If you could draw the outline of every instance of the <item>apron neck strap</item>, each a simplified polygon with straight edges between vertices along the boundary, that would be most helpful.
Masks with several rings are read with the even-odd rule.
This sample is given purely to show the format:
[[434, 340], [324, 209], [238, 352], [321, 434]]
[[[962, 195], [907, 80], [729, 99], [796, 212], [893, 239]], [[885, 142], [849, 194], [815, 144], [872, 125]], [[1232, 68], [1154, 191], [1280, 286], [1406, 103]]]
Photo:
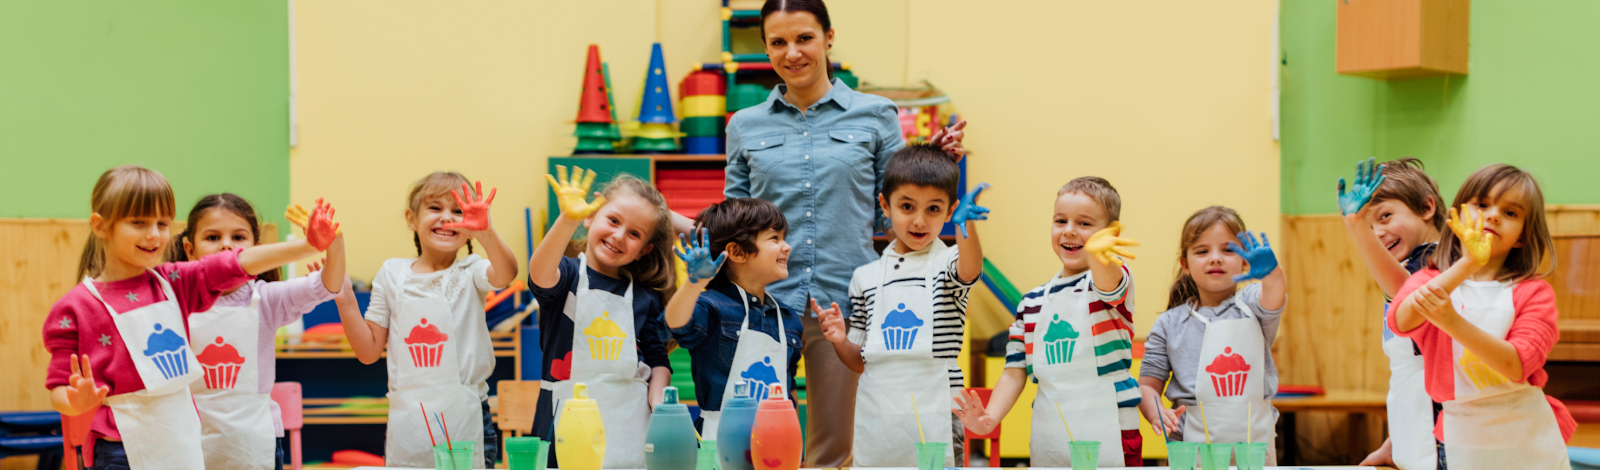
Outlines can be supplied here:
[[[929, 257], [921, 272], [924, 283], [929, 293], [929, 298], [933, 299], [937, 294], [937, 284], [931, 277], [929, 272], [936, 273], [937, 268], [934, 264], [934, 258], [939, 252], [950, 248], [943, 244], [943, 240], [937, 239], [931, 241], [929, 246], [923, 248], [927, 251], [922, 255]], [[880, 257], [880, 261], [883, 261], [882, 271], [876, 295], [879, 300], [883, 300], [884, 288], [889, 281], [890, 274], [887, 259]], [[889, 255], [899, 241], [894, 239], [885, 250], [885, 255]], [[881, 301], [875, 301], [874, 310], [881, 308], [885, 302]], [[897, 254], [891, 256], [905, 256], [913, 253]]]
[[[586, 259], [586, 254], [580, 253], [578, 259], [580, 265], [577, 273], [578, 277], [577, 294], [584, 294], [589, 288], [588, 276], [587, 273], [590, 269], [587, 264]], [[632, 292], [633, 280], [627, 272], [618, 270], [620, 274], [628, 280], [628, 285], [624, 292], [623, 296], [627, 303], [632, 307]]]
[[[96, 287], [95, 282], [92, 277], [86, 276], [82, 282], [90, 293], [98, 300], [100, 300], [108, 312], [114, 318], [117, 313], [104, 299]], [[164, 295], [168, 301], [175, 301], [176, 297], [172, 288], [168, 281], [152, 268], [146, 268], [146, 271], [156, 278], [161, 285]], [[252, 298], [252, 306], [256, 306]]]
[[[1254, 318], [1252, 310], [1240, 300], [1237, 294], [1231, 298], [1233, 304], [1240, 309], [1246, 318]], [[1210, 325], [1211, 321], [1207, 319], [1202, 315], [1198, 313], [1198, 310], [1193, 303], [1186, 304], [1186, 306], [1193, 317], [1205, 324]], [[1226, 302], [1223, 305], [1219, 305], [1219, 309], [1226, 308]]]
[[[748, 329], [749, 312], [748, 301], [749, 294], [740, 286], [730, 280], [729, 283], [734, 285], [740, 295], [741, 303], [744, 309], [744, 315], [741, 327], [741, 331]], [[779, 335], [778, 339], [780, 343], [784, 341], [785, 332], [783, 324], [781, 305], [773, 298], [774, 307], [777, 311], [777, 323]], [[767, 297], [772, 298], [769, 294]]]

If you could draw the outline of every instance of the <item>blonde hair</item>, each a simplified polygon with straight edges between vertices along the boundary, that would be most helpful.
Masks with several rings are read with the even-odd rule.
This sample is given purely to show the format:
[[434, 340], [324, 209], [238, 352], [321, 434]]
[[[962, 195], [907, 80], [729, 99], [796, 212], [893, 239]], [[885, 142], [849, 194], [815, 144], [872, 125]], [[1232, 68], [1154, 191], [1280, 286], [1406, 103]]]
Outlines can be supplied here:
[[[158, 172], [134, 165], [123, 165], [108, 170], [101, 175], [92, 190], [90, 202], [91, 212], [101, 216], [103, 224], [109, 228], [121, 219], [129, 217], [176, 217], [174, 193], [168, 181]], [[82, 253], [77, 274], [78, 278], [98, 276], [105, 267], [105, 241], [95, 234], [92, 227]], [[168, 250], [173, 248], [169, 243]]]
[[1197, 240], [1202, 233], [1219, 223], [1224, 224], [1232, 234], [1247, 230], [1244, 222], [1235, 210], [1222, 206], [1210, 206], [1194, 213], [1186, 221], [1181, 231], [1178, 258], [1180, 262], [1174, 282], [1169, 292], [1168, 309], [1198, 301], [1199, 297], [1198, 285], [1183, 265], [1187, 252]]
[[[417, 181], [413, 184], [408, 197], [408, 210], [412, 217], [419, 217], [422, 202], [431, 198], [450, 195], [452, 190], [459, 192], [464, 184], [471, 188], [470, 181], [463, 175], [457, 172], [441, 172], [432, 173]], [[420, 236], [413, 230], [413, 240], [419, 257], [422, 254]], [[466, 245], [469, 254], [473, 253], [472, 246], [470, 238]], [[460, 194], [463, 199], [474, 196], [471, 194]], [[408, 219], [408, 224], [412, 221]]]
[[[648, 182], [628, 173], [619, 173], [603, 189], [602, 194], [609, 200], [615, 200], [617, 195], [624, 191], [645, 201], [655, 209], [656, 223], [653, 232], [646, 240], [654, 249], [648, 253], [641, 253], [639, 258], [620, 269], [635, 280], [660, 293], [664, 300], [670, 297], [676, 284], [673, 247], [675, 242], [670, 210], [660, 192]], [[581, 253], [587, 250], [587, 238], [571, 242], [570, 246]]]
[[[1553, 240], [1547, 224], [1542, 191], [1533, 175], [1512, 165], [1502, 164], [1493, 164], [1479, 169], [1467, 178], [1456, 195], [1451, 207], [1458, 208], [1462, 205], [1477, 200], [1486, 202], [1503, 196], [1512, 189], [1518, 189], [1525, 199], [1524, 204], [1527, 213], [1519, 241], [1522, 246], [1512, 248], [1496, 277], [1498, 281], [1520, 282], [1526, 280], [1540, 278], [1554, 270], [1557, 262], [1552, 252], [1549, 271], [1538, 271], [1545, 254], [1553, 248]], [[1462, 257], [1461, 242], [1453, 231], [1447, 230], [1441, 236], [1440, 243], [1432, 261], [1436, 269], [1449, 266]]]
[[1100, 204], [1109, 218], [1108, 222], [1120, 221], [1121, 204], [1120, 195], [1107, 179], [1091, 176], [1085, 176], [1071, 180], [1059, 189], [1057, 195], [1058, 199], [1067, 193], [1076, 192], [1084, 194]]

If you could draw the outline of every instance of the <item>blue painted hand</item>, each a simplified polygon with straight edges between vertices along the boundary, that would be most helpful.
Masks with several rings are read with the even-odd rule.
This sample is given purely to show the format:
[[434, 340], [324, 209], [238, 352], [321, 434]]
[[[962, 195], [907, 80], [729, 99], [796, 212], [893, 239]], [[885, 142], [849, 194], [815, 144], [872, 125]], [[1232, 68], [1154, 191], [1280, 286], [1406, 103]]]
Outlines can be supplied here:
[[693, 283], [714, 277], [725, 260], [728, 253], [723, 252], [712, 261], [709, 251], [709, 235], [707, 229], [701, 227], [699, 244], [695, 244], [692, 236], [686, 239], [680, 234], [681, 247], [674, 247], [674, 251], [680, 259], [684, 261], [687, 268], [688, 282]]
[[952, 221], [960, 232], [963, 238], [967, 238], [966, 225], [967, 221], [986, 220], [990, 209], [975, 204], [975, 200], [982, 191], [991, 186], [986, 183], [982, 183], [961, 198], [952, 216]]
[[1254, 234], [1248, 231], [1243, 231], [1236, 236], [1244, 242], [1244, 248], [1233, 242], [1229, 242], [1229, 248], [1245, 259], [1250, 268], [1248, 272], [1234, 277], [1234, 282], [1243, 282], [1249, 280], [1262, 279], [1278, 268], [1278, 261], [1268, 242], [1266, 235], [1262, 232], [1258, 243]]
[[1347, 193], [1345, 178], [1340, 178], [1338, 184], [1338, 204], [1342, 215], [1349, 215], [1359, 212], [1372, 198], [1376, 190], [1386, 178], [1382, 173], [1385, 165], [1378, 165], [1375, 170], [1373, 166], [1375, 159], [1370, 157], [1364, 161], [1357, 162], [1357, 175], [1354, 184]]

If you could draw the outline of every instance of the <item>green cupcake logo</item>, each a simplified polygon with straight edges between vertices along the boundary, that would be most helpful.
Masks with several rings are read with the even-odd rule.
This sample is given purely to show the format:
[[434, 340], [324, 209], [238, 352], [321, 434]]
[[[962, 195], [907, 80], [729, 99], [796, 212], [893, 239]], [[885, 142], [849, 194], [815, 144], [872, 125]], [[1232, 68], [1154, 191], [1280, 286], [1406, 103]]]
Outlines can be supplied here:
[[1048, 327], [1047, 333], [1043, 340], [1046, 344], [1046, 350], [1047, 364], [1053, 365], [1070, 362], [1075, 350], [1075, 343], [1080, 334], [1067, 322], [1061, 321], [1058, 313]]

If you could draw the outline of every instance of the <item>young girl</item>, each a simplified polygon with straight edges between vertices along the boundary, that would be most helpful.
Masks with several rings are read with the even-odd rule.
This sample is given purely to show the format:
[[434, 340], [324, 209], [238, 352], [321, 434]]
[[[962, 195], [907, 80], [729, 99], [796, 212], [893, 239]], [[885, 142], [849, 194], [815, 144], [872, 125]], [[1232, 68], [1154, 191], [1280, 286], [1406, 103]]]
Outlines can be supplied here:
[[1542, 367], [1557, 338], [1557, 313], [1554, 292], [1537, 269], [1553, 243], [1545, 219], [1542, 192], [1531, 174], [1509, 165], [1497, 164], [1479, 169], [1464, 182], [1450, 209], [1450, 235], [1443, 237], [1429, 267], [1412, 276], [1400, 290], [1387, 326], [1397, 334], [1415, 340], [1426, 364], [1426, 391], [1444, 407], [1432, 432], [1439, 441], [1439, 469], [1570, 468], [1564, 446], [1577, 425], [1562, 403], [1544, 395], [1541, 388], [1549, 379]]
[[[433, 457], [423, 407], [431, 416], [442, 413], [453, 440], [475, 442], [474, 459], [492, 465], [498, 453], [497, 440], [487, 405], [488, 379], [495, 365], [484, 308], [486, 293], [508, 286], [518, 273], [511, 250], [497, 235], [488, 217], [494, 191], [485, 199], [479, 182], [474, 192], [463, 175], [453, 172], [435, 172], [413, 184], [404, 217], [413, 235], [419, 258], [389, 258], [375, 275], [365, 322], [353, 321], [354, 313], [341, 308], [341, 318], [353, 351], [363, 363], [371, 364], [388, 348], [389, 409], [385, 458], [387, 466], [432, 467]], [[472, 254], [471, 239], [480, 241], [488, 260]], [[463, 246], [468, 247], [468, 257], [456, 257]], [[435, 440], [445, 438], [435, 424]]]
[[[1141, 410], [1146, 419], [1177, 440], [1230, 443], [1245, 442], [1247, 436], [1260, 443], [1273, 443], [1277, 412], [1270, 402], [1278, 387], [1277, 369], [1270, 351], [1286, 301], [1287, 280], [1263, 233], [1258, 243], [1235, 211], [1218, 205], [1199, 210], [1185, 222], [1180, 238], [1180, 269], [1169, 296], [1169, 309], [1159, 316], [1148, 337], [1139, 380], [1143, 399]], [[1177, 411], [1161, 408], [1157, 393], [1164, 389], [1166, 397], [1179, 407]], [[1276, 465], [1275, 450], [1268, 444], [1266, 465]], [[1238, 289], [1238, 283], [1254, 279], [1263, 281]], [[1198, 403], [1205, 419], [1194, 415]]]
[[[1387, 314], [1389, 302], [1411, 274], [1423, 268], [1434, 251], [1445, 220], [1437, 185], [1423, 170], [1421, 161], [1412, 156], [1378, 165], [1374, 172], [1373, 157], [1359, 163], [1355, 184], [1346, 193], [1344, 179], [1340, 179], [1338, 201], [1346, 228], [1374, 279], [1384, 292], [1386, 303], [1384, 310]], [[1382, 349], [1390, 359], [1391, 375], [1387, 399], [1389, 438], [1360, 465], [1396, 465], [1405, 470], [1433, 470], [1437, 461], [1436, 444], [1430, 431], [1435, 420], [1435, 405], [1424, 390], [1423, 358], [1410, 339], [1393, 335], [1384, 321]]]
[[[574, 168], [570, 179], [564, 166], [556, 166], [559, 179], [548, 177], [562, 212], [529, 260], [531, 291], [540, 308], [541, 345], [545, 356], [543, 387], [533, 427], [538, 436], [551, 441], [551, 424], [557, 412], [552, 401], [570, 399], [574, 383], [586, 382], [590, 397], [598, 401], [607, 433], [605, 468], [643, 468], [645, 428], [652, 405], [660, 402], [662, 389], [671, 382], [665, 342], [669, 334], [663, 322], [663, 297], [674, 285], [671, 218], [664, 199], [653, 187], [632, 175], [620, 174], [591, 203], [585, 200], [596, 173]], [[562, 256], [579, 224], [589, 229], [578, 258]]]
[[135, 166], [119, 166], [103, 173], [91, 192], [90, 235], [80, 262], [79, 275], [83, 280], [53, 306], [43, 329], [44, 342], [52, 354], [46, 385], [52, 392], [52, 406], [66, 416], [95, 411], [89, 441], [94, 468], [205, 469], [201, 446], [201, 424], [187, 386], [204, 373], [186, 339], [189, 315], [209, 310], [219, 297], [244, 285], [255, 276], [328, 248], [334, 241], [335, 225], [323, 211], [313, 214], [307, 239], [266, 245], [208, 256], [196, 261], [161, 263], [172, 239], [168, 228], [176, 212], [172, 189], [158, 172]]
[[[248, 283], [222, 294], [209, 311], [192, 314], [188, 334], [204, 373], [204, 380], [193, 382], [190, 387], [202, 419], [203, 448], [208, 469], [281, 469], [282, 451], [276, 438], [283, 435], [281, 412], [269, 396], [275, 378], [274, 339], [276, 330], [337, 295], [345, 281], [342, 235], [337, 235], [327, 251], [326, 270], [303, 277], [280, 282], [277, 270], [266, 271]], [[177, 257], [181, 261], [202, 259], [212, 254], [240, 250], [260, 244], [260, 228], [256, 212], [248, 201], [230, 192], [202, 197], [190, 211], [186, 228], [177, 238], [182, 248]], [[333, 210], [319, 201], [316, 210], [331, 214]], [[306, 227], [307, 219], [295, 219], [298, 225]]]

